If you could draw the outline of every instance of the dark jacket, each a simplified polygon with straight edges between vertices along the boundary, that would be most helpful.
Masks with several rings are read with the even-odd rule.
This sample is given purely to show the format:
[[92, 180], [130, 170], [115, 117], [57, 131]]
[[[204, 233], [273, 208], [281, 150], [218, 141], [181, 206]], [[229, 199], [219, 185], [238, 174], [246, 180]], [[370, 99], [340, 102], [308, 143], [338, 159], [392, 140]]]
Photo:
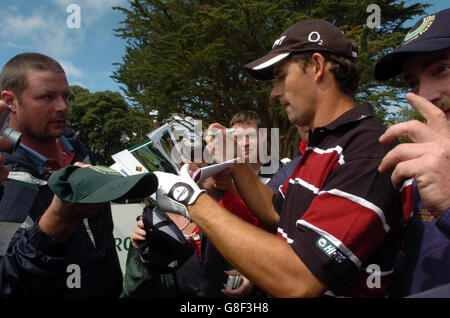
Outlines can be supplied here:
[[[106, 204], [98, 213], [82, 221], [69, 242], [60, 242], [40, 230], [37, 225], [40, 218], [50, 204], [53, 196], [46, 183], [51, 174], [42, 166], [46, 159], [22, 144], [13, 155], [5, 153], [6, 163], [11, 172], [9, 177], [15, 180], [4, 182], [4, 195], [0, 202], [0, 223], [11, 232], [12, 237], [3, 250], [0, 246], [0, 295], [5, 296], [29, 297], [118, 297], [121, 292], [123, 279], [113, 237], [113, 223], [110, 206]], [[89, 151], [71, 131], [67, 130], [65, 136], [59, 139], [66, 148], [76, 154], [72, 162], [93, 163]]]
[[[414, 213], [407, 224], [404, 245], [396, 260], [394, 267], [394, 279], [391, 291], [390, 293], [391, 297], [399, 297], [408, 296], [423, 292], [450, 283], [450, 239], [450, 207], [439, 217], [433, 217], [423, 204], [420, 198], [416, 183], [414, 180]], [[450, 297], [449, 288], [445, 289], [439, 289], [439, 296], [434, 297]]]

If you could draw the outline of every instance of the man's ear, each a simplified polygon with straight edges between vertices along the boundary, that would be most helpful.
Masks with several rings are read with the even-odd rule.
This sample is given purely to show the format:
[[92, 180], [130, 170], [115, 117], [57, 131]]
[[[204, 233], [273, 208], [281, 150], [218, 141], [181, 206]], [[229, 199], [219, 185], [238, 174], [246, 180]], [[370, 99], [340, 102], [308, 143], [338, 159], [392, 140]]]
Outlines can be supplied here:
[[15, 112], [17, 110], [18, 100], [15, 94], [9, 90], [3, 90], [1, 93], [1, 98], [8, 106], [11, 110], [13, 112]]
[[312, 56], [310, 62], [313, 67], [314, 67], [315, 77], [317, 81], [319, 81], [323, 78], [326, 66], [326, 64], [325, 57], [321, 54], [317, 52], [315, 52]]

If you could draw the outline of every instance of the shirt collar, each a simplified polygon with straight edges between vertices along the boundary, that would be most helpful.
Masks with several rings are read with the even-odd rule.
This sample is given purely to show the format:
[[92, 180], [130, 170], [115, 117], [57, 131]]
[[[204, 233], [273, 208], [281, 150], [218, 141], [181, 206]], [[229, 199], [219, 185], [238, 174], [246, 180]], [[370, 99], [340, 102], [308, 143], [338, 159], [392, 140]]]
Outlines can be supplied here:
[[356, 122], [366, 118], [373, 117], [373, 111], [371, 106], [369, 103], [365, 102], [341, 115], [341, 116], [329, 124], [323, 127], [318, 128], [324, 128], [329, 130], [333, 130], [339, 127], [339, 126], [347, 124], [352, 122]]
[[[34, 150], [27, 146], [21, 143], [19, 146], [20, 147], [27, 153], [30, 155], [30, 158], [32, 162], [38, 166], [42, 166], [47, 162], [49, 158], [48, 158]], [[59, 137], [59, 139], [62, 146], [66, 149], [71, 152], [73, 152], [74, 148], [73, 147], [67, 139], [63, 136]]]
[[332, 122], [325, 126], [317, 127], [313, 132], [309, 134], [309, 145], [315, 145], [319, 144], [324, 137], [328, 135], [331, 131], [335, 130], [340, 127], [353, 122], [358, 122], [366, 118], [373, 117], [373, 111], [371, 105], [368, 103], [363, 103], [358, 106], [349, 110]]

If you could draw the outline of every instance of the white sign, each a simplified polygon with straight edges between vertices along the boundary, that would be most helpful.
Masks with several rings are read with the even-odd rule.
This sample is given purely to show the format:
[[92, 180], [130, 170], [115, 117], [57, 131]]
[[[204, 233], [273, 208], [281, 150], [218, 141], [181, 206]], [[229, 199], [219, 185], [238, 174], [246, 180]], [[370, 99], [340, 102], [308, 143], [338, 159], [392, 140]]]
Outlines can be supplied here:
[[137, 217], [141, 215], [145, 206], [145, 203], [129, 204], [116, 204], [112, 203], [111, 207], [114, 226], [113, 236], [114, 235], [116, 249], [118, 254], [121, 267], [123, 275], [125, 275], [126, 263], [127, 255], [131, 244], [130, 233], [133, 231], [137, 224]]

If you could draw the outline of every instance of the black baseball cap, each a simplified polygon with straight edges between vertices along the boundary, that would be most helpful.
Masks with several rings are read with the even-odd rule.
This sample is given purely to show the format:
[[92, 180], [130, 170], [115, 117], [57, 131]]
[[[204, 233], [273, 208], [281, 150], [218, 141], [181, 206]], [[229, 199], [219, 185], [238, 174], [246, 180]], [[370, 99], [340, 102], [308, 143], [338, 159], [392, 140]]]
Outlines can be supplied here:
[[244, 68], [255, 78], [261, 80], [269, 80], [274, 78], [273, 71], [273, 66], [278, 62], [286, 58], [292, 54], [303, 52], [329, 52], [351, 58], [357, 58], [357, 52], [354, 45], [340, 29], [328, 21], [317, 19], [305, 19], [294, 24], [284, 31], [273, 44], [272, 49], [268, 54], [252, 62], [245, 65]]
[[64, 201], [72, 203], [99, 203], [125, 199], [139, 199], [148, 197], [156, 191], [158, 184], [158, 178], [152, 173], [146, 173], [129, 176], [124, 176], [115, 170], [105, 166], [92, 166], [82, 167], [70, 165], [53, 173], [48, 181], [48, 185], [52, 192]]
[[401, 73], [404, 59], [409, 55], [413, 53], [420, 53], [438, 51], [450, 47], [450, 8], [422, 18], [418, 21], [410, 30], [405, 37], [401, 47], [388, 54], [380, 59], [375, 66], [374, 75], [377, 80], [386, 80]]
[[142, 217], [147, 238], [139, 243], [139, 252], [141, 260], [146, 267], [152, 272], [159, 273], [169, 273], [175, 271], [189, 259], [194, 254], [194, 248], [186, 239], [183, 234], [173, 221], [163, 212], [156, 208], [145, 207]]

